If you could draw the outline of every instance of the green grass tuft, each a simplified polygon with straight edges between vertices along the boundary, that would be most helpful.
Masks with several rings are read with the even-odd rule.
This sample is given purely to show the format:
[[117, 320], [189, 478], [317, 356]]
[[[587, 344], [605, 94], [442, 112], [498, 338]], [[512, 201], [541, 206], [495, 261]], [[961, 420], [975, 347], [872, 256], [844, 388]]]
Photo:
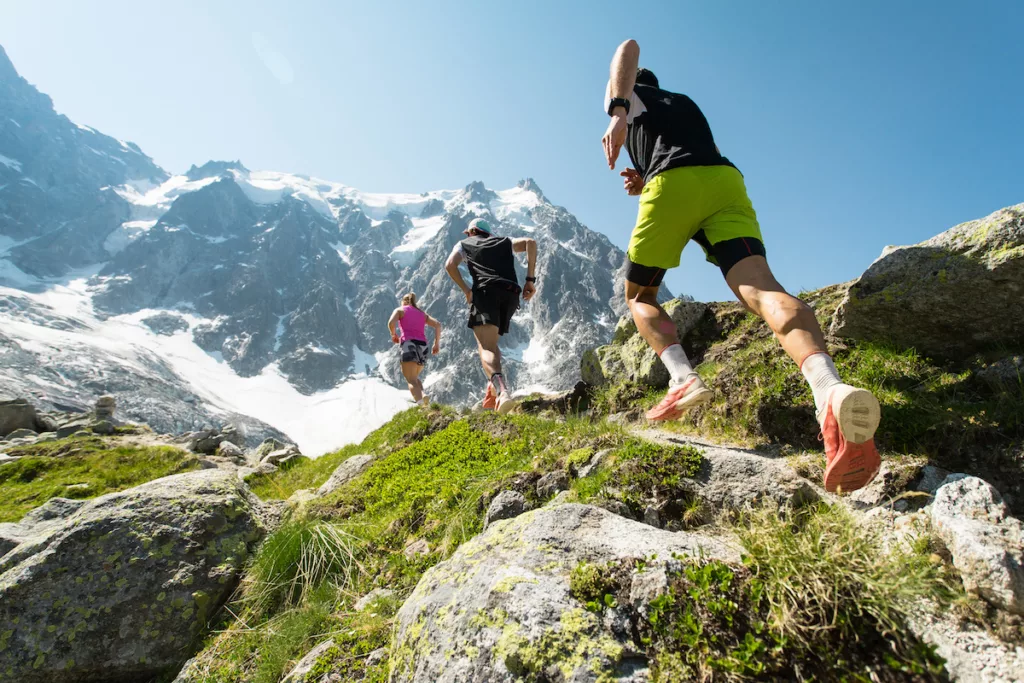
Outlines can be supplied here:
[[32, 509], [55, 497], [86, 499], [132, 487], [165, 476], [200, 468], [196, 455], [168, 446], [123, 446], [110, 448], [108, 442], [98, 438], [74, 438], [12, 449], [9, 454], [23, 456], [16, 460], [0, 465], [0, 496], [5, 502], [0, 508], [0, 522], [15, 522]]

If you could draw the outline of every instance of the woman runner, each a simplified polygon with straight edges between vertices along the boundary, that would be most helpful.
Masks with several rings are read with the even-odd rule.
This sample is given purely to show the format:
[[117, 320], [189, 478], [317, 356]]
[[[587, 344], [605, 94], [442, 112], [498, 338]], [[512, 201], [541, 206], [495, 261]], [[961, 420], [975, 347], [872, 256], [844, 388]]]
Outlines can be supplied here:
[[[408, 384], [409, 390], [415, 402], [425, 407], [429, 405], [429, 398], [424, 396], [422, 382], [418, 378], [424, 367], [428, 353], [425, 326], [431, 326], [435, 332], [432, 353], [436, 355], [440, 350], [441, 324], [417, 307], [415, 294], [411, 292], [402, 296], [402, 305], [394, 310], [388, 322], [388, 328], [393, 342], [400, 345], [402, 373]], [[396, 330], [396, 326], [401, 327], [401, 335]]]

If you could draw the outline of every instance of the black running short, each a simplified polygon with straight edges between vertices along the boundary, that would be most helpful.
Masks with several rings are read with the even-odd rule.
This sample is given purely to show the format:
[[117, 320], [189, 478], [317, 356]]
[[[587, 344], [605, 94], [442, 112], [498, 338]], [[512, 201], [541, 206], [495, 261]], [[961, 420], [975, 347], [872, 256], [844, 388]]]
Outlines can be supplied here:
[[519, 307], [519, 292], [499, 286], [490, 286], [473, 290], [469, 316], [468, 327], [472, 328], [483, 325], [496, 325], [499, 329], [499, 334], [503, 335], [508, 332], [511, 320], [515, 312]]
[[[696, 233], [692, 239], [703, 247], [708, 256], [708, 261], [719, 266], [723, 276], [727, 276], [732, 267], [742, 260], [750, 256], [765, 256], [766, 252], [763, 243], [756, 238], [744, 237], [726, 240], [712, 245], [701, 230]], [[633, 263], [627, 255], [625, 280], [646, 287], [660, 286], [667, 269]]]
[[420, 365], [425, 365], [429, 353], [427, 342], [416, 340], [407, 340], [401, 343], [401, 362], [414, 362]]

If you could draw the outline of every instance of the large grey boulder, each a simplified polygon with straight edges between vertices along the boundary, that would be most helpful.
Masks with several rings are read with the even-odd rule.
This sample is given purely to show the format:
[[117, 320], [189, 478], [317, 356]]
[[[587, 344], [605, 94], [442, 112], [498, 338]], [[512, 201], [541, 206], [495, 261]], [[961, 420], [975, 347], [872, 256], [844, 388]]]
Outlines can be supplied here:
[[836, 313], [831, 330], [838, 337], [891, 342], [902, 347], [912, 347], [925, 354], [945, 358], [957, 358], [980, 351], [1020, 345], [1024, 337], [1024, 203], [998, 211], [985, 218], [959, 225], [917, 245], [888, 248], [851, 287]]
[[988, 483], [978, 478], [961, 474], [949, 476], [936, 492], [934, 501], [930, 508], [931, 522], [936, 533], [951, 553], [954, 567], [959, 571], [967, 590], [978, 595], [999, 608], [1019, 614], [1024, 614], [1024, 525], [1010, 514], [999, 493]]
[[8, 395], [0, 394], [0, 437], [3, 437], [17, 430], [22, 429], [36, 430], [36, 409], [27, 399]]
[[195, 641], [236, 586], [244, 564], [264, 529], [258, 520], [259, 503], [230, 471], [204, 470], [164, 478], [87, 502], [60, 518], [71, 506], [51, 503], [54, 520], [23, 520], [23, 540], [0, 559], [0, 669], [6, 679], [23, 683], [65, 683], [85, 681], [144, 681], [162, 675], [181, 665]]
[[544, 679], [579, 682], [646, 680], [646, 659], [634, 643], [627, 610], [637, 609], [633, 604], [608, 609], [602, 618], [590, 612], [570, 594], [570, 572], [581, 562], [602, 563], [630, 558], [698, 557], [736, 561], [737, 553], [719, 540], [683, 533], [672, 533], [627, 520], [593, 506], [565, 504], [528, 512], [513, 519], [497, 522], [477, 537], [461, 546], [452, 557], [427, 571], [397, 615], [391, 657], [392, 683], [445, 683], [459, 681], [485, 681], [495, 683], [530, 680], [528, 671], [543, 671], [551, 674]]
[[368, 468], [373, 459], [373, 456], [364, 454], [358, 454], [348, 458], [337, 467], [325, 483], [321, 485], [317, 492], [318, 496], [325, 496], [333, 492], [359, 475]]

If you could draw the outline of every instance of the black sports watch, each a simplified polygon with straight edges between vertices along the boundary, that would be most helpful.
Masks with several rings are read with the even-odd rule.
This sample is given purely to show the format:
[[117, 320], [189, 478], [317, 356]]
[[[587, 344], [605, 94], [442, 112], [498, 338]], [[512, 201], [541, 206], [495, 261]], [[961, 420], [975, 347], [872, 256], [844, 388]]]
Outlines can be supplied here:
[[623, 98], [611, 98], [607, 110], [608, 115], [611, 116], [614, 109], [620, 106], [624, 107], [628, 115], [630, 108], [630, 100]]
[[526, 277], [525, 280], [527, 282], [531, 282], [536, 283], [537, 279], [536, 277]]

